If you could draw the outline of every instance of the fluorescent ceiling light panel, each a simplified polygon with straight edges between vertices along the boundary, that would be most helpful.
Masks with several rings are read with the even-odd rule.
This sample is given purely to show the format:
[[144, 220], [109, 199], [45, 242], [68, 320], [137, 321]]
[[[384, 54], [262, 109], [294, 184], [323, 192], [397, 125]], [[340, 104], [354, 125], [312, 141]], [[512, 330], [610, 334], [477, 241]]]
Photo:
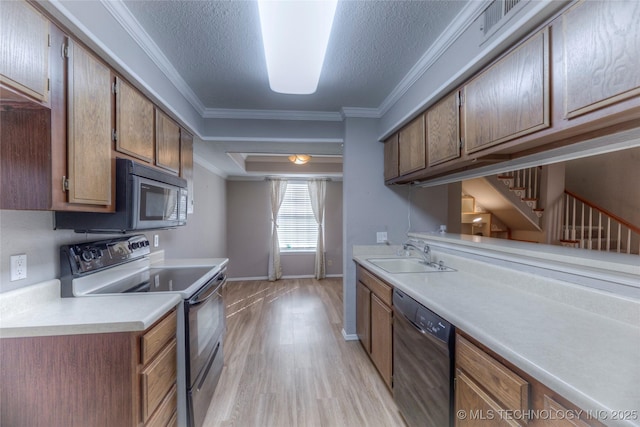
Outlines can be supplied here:
[[317, 88], [335, 13], [337, 0], [258, 0], [263, 42], [269, 79], [270, 88], [275, 92], [290, 94], [313, 94]]

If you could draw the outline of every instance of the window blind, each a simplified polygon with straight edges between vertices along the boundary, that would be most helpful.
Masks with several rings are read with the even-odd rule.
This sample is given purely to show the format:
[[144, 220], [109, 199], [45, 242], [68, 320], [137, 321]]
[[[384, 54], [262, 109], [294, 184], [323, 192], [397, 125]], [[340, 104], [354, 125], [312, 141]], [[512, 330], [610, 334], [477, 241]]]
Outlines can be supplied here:
[[290, 181], [287, 186], [285, 196], [278, 215], [278, 234], [281, 251], [311, 251], [316, 249], [318, 228], [312, 209], [309, 195], [307, 183], [298, 183]]

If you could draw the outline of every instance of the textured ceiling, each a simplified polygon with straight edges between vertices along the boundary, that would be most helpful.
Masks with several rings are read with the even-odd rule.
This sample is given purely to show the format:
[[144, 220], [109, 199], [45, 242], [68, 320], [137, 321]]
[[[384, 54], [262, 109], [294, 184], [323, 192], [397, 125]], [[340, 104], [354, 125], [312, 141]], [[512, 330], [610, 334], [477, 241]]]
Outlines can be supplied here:
[[311, 95], [286, 95], [270, 92], [261, 41], [257, 2], [253, 1], [188, 1], [180, 0], [158, 1], [137, 0], [124, 3], [206, 108], [221, 109], [329, 111], [338, 111], [343, 107], [377, 108], [393, 90], [465, 5], [467, 1], [383, 1], [346, 0], [339, 1], [325, 61], [317, 92]]

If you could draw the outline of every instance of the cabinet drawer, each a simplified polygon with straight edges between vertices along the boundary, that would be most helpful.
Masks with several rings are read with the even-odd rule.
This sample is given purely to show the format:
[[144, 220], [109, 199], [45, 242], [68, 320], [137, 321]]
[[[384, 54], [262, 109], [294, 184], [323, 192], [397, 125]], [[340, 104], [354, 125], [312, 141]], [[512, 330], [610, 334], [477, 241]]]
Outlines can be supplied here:
[[175, 384], [170, 391], [165, 397], [157, 410], [144, 426], [146, 427], [166, 427], [177, 410], [177, 387]]
[[143, 421], [146, 422], [163, 400], [170, 388], [176, 384], [177, 362], [176, 341], [174, 338], [162, 351], [142, 372], [141, 377], [142, 385], [141, 389], [142, 411]]
[[141, 337], [141, 363], [145, 365], [157, 354], [168, 341], [176, 335], [177, 323], [177, 316], [175, 310], [168, 315], [145, 334]]
[[528, 394], [528, 382], [508, 369], [498, 361], [464, 338], [458, 335], [456, 338], [456, 363], [458, 367], [466, 372], [479, 384], [498, 400], [505, 409], [527, 411], [529, 398]]
[[388, 285], [382, 281], [365, 269], [359, 266], [358, 267], [358, 277], [361, 282], [365, 285], [383, 302], [389, 306], [392, 306], [392, 287]]

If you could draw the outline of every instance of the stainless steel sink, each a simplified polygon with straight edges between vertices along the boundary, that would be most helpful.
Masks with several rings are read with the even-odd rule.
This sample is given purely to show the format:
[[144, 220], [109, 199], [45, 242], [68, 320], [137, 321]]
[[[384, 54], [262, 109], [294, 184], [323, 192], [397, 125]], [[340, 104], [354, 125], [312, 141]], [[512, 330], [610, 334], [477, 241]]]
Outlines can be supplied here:
[[420, 273], [443, 272], [457, 271], [441, 264], [434, 263], [428, 264], [423, 260], [418, 258], [369, 258], [367, 261], [380, 268], [390, 273]]

